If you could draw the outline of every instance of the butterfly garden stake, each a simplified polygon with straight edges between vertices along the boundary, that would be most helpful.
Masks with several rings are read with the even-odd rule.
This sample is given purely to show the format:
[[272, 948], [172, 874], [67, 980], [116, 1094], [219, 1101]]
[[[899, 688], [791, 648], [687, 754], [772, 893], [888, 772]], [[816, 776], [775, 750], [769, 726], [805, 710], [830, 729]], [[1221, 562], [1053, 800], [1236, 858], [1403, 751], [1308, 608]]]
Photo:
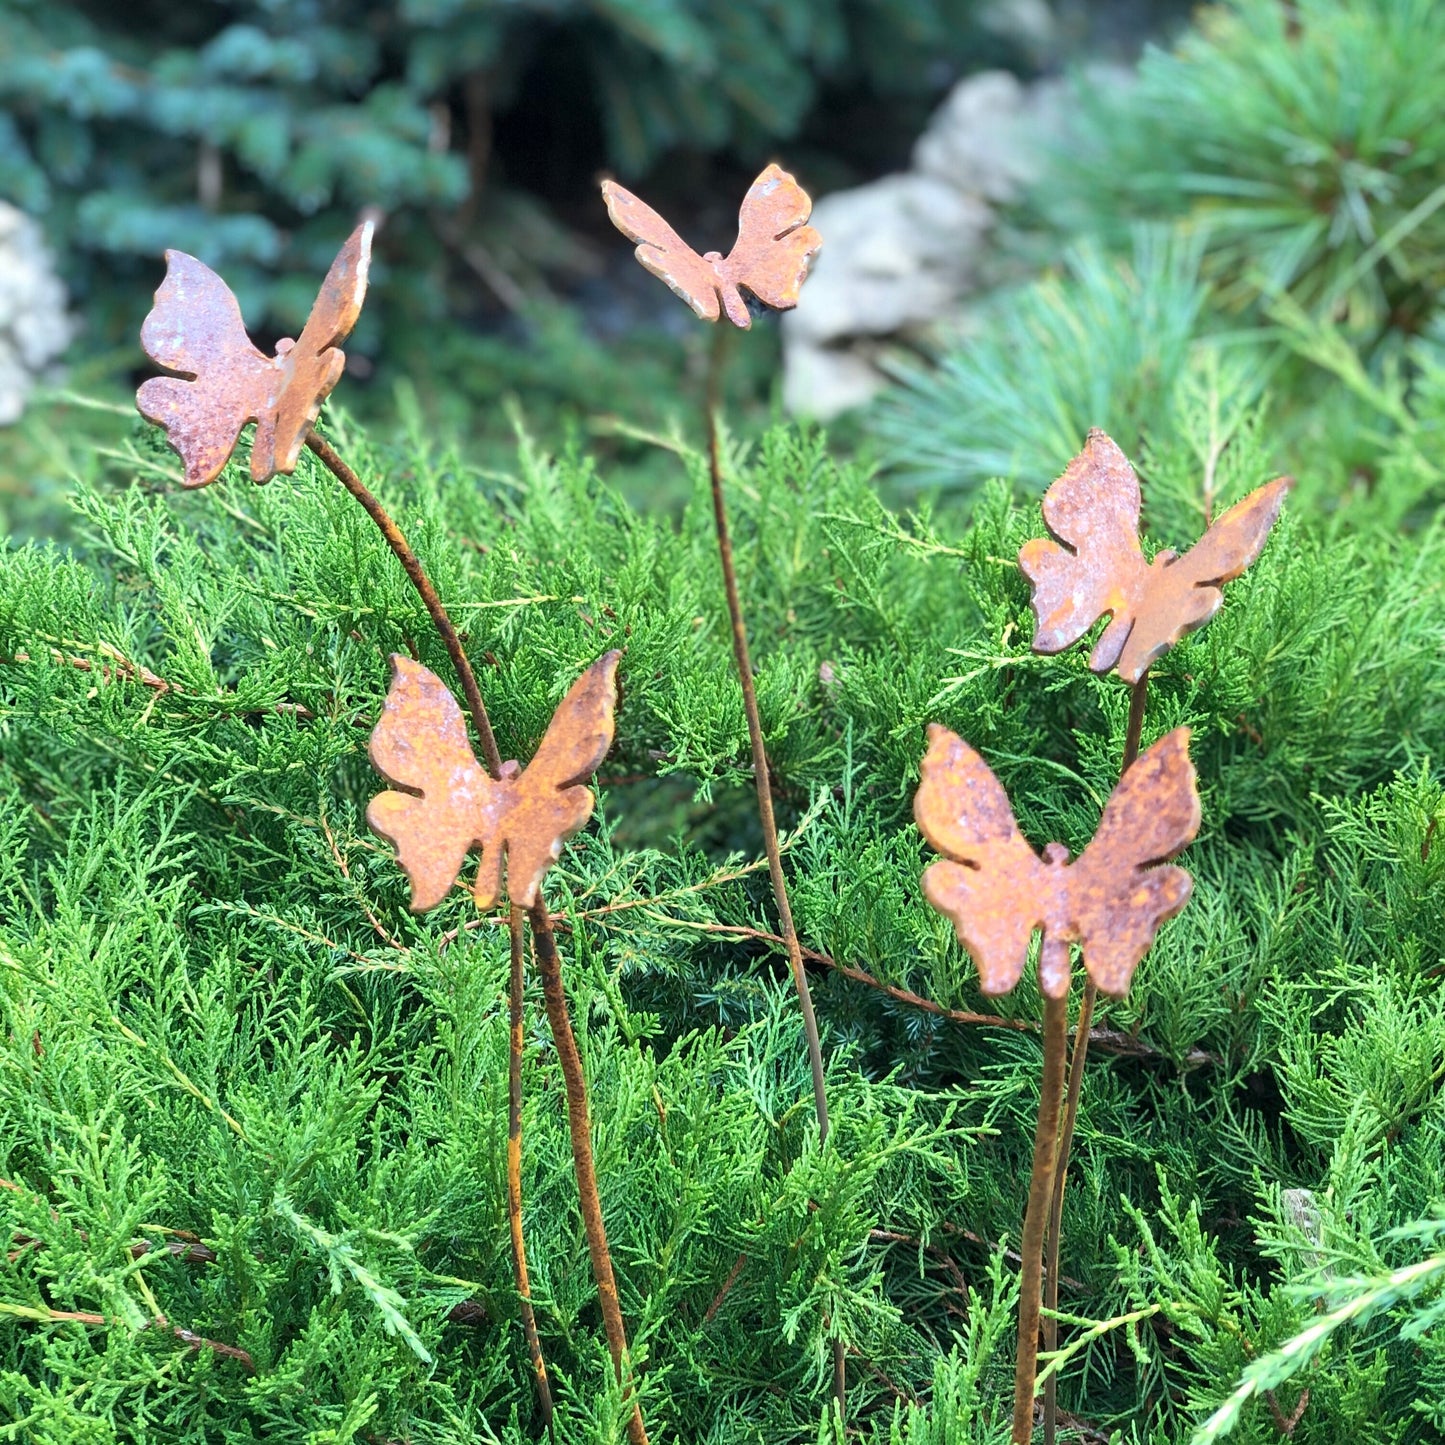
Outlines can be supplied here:
[[[704, 320], [715, 322], [724, 314], [738, 328], [749, 330], [752, 318], [742, 290], [776, 310], [794, 307], [811, 261], [822, 245], [817, 231], [807, 225], [812, 201], [792, 177], [773, 163], [760, 174], [741, 203], [738, 240], [726, 258], [714, 251], [699, 257], [656, 212], [614, 182], [604, 181], [602, 190], [613, 224], [637, 244], [636, 256], [643, 266], [661, 279]], [[710, 368], [707, 413], [709, 462], [716, 527], [736, 663], [744, 698], [765, 847], [781, 928], [804, 1015], [820, 1134], [826, 1139], [829, 1128], [820, 1042], [782, 870], [767, 759], [753, 681], [745, 621], [740, 603], [724, 494], [718, 420], [721, 363], [717, 347]]]
[[[368, 513], [423, 602], [457, 672], [491, 774], [500, 779], [502, 760], [476, 678], [442, 600], [402, 532], [371, 491], [312, 426], [346, 366], [341, 346], [356, 323], [367, 289], [374, 226], [366, 221], [355, 229], [333, 262], [299, 339], [279, 341], [270, 359], [250, 344], [235, 295], [217, 274], [194, 257], [174, 250], [166, 252], [167, 271], [141, 332], [142, 347], [151, 360], [176, 375], [147, 379], [137, 393], [138, 410], [163, 428], [184, 463], [184, 486], [201, 488], [218, 478], [248, 421], [257, 423], [249, 462], [252, 479], [259, 484], [295, 469], [303, 445], [308, 447]], [[509, 921], [511, 942], [508, 1194], [509, 1224], [523, 1330], [535, 1374], [542, 1421], [550, 1427], [552, 1403], [531, 1300], [522, 1227], [520, 1180], [521, 1060], [524, 939], [521, 910], [513, 904]]]
[[[1138, 537], [1142, 498], [1137, 475], [1119, 447], [1101, 430], [1090, 431], [1084, 448], [1046, 492], [1041, 509], [1051, 537], [1028, 541], [1019, 555], [1019, 566], [1032, 585], [1036, 626], [1033, 649], [1044, 654], [1058, 653], [1075, 644], [1105, 614], [1111, 618], [1091, 653], [1090, 668], [1102, 674], [1114, 669], [1132, 688], [1120, 776], [1134, 765], [1141, 739], [1150, 665], [1186, 635], [1207, 623], [1223, 604], [1222, 584], [1241, 575], [1261, 552], [1292, 481], [1281, 477], [1256, 489], [1210, 524], [1199, 542], [1181, 557], [1166, 549], [1146, 563]], [[1080, 1004], [1058, 1145], [1047, 1233], [1043, 1332], [1046, 1351], [1055, 1349], [1062, 1206], [1097, 990], [1091, 975]], [[1056, 1426], [1056, 1375], [1045, 1383], [1045, 1445], [1054, 1445]]]
[[356, 228], [335, 258], [299, 339], [282, 338], [270, 359], [250, 343], [234, 293], [216, 273], [195, 258], [175, 250], [166, 251], [167, 271], [141, 331], [142, 347], [153, 362], [177, 375], [148, 379], [137, 392], [138, 410], [163, 429], [184, 463], [186, 487], [205, 487], [217, 478], [232, 454], [246, 423], [256, 421], [249, 472], [258, 484], [294, 470], [304, 444], [362, 505], [403, 567], [429, 614], [459, 675], [484, 746], [492, 734], [483, 701], [455, 629], [435, 589], [398, 526], [352, 470], [312, 426], [345, 367], [341, 346], [358, 319], [367, 286], [374, 226], [369, 220]]
[[1031, 1437], [1041, 1299], [1042, 1245], [1052, 1191], [1064, 1075], [1071, 946], [1079, 943], [1089, 980], [1107, 993], [1122, 997], [1161, 923], [1183, 909], [1192, 888], [1189, 874], [1167, 862], [1189, 844], [1199, 827], [1200, 811], [1186, 728], [1176, 728], [1144, 753], [1112, 792], [1091, 843], [1072, 864], [1065, 846], [1051, 842], [1040, 857], [1022, 836], [1005, 791], [978, 753], [947, 729], [933, 724], [914, 805], [918, 827], [942, 858], [928, 865], [922, 887], [929, 904], [952, 921], [960, 941], [976, 962], [984, 994], [1009, 993], [1022, 975], [1034, 931], [1042, 932], [1037, 976], [1044, 1001], [1044, 1068], [1027, 1208], [1023, 1227], [1019, 1332], [1012, 1438], [1014, 1445], [1026, 1445]]
[[[751, 329], [752, 311], [744, 292], [770, 310], [792, 309], [823, 238], [808, 223], [812, 200], [790, 174], [771, 163], [755, 178], [740, 206], [738, 237], [728, 254], [695, 252], [657, 212], [612, 180], [602, 182], [602, 194], [613, 224], [636, 244], [636, 260], [661, 280], [703, 320], [715, 323], [723, 316], [741, 331]], [[780, 927], [803, 1017], [821, 1143], [828, 1138], [829, 1124], [821, 1043], [783, 872], [764, 738], [753, 679], [746, 625], [739, 595], [723, 481], [719, 419], [727, 330], [719, 327], [710, 353], [706, 403], [707, 449], [716, 532], [734, 652], [748, 726], [761, 830]], [[842, 1410], [846, 1389], [845, 1351], [842, 1339], [834, 1340], [835, 1395]]]
[[[372, 734], [369, 751], [374, 767], [395, 788], [376, 795], [366, 813], [373, 830], [395, 843], [399, 862], [412, 884], [412, 910], [419, 912], [439, 904], [455, 883], [469, 849], [480, 848], [481, 858], [471, 892], [480, 909], [495, 907], [505, 887], [511, 906], [529, 910], [543, 985], [545, 1005], [565, 1083], [570, 1136], [586, 1238], [610, 1352], [619, 1380], [624, 1378], [627, 1342], [596, 1182], [585, 1077], [572, 1030], [556, 946], [541, 885], [546, 870], [591, 814], [594, 798], [586, 784], [613, 742], [618, 651], [611, 651], [585, 671], [561, 702], [530, 764], [524, 769], [509, 761], [490, 777], [473, 757], [460, 709], [439, 677], [402, 655], [392, 657], [393, 676], [383, 712]], [[635, 1398], [628, 1425], [631, 1445], [646, 1445], [647, 1436]]]

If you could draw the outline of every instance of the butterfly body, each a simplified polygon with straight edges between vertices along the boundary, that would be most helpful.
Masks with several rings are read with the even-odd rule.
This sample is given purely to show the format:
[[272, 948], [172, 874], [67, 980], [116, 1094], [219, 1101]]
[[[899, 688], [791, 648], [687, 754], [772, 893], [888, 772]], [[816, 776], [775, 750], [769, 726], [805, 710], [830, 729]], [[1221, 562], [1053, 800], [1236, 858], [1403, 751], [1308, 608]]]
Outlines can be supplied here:
[[371, 828], [397, 846], [398, 860], [412, 883], [412, 911], [423, 912], [446, 898], [471, 848], [481, 848], [481, 858], [472, 891], [479, 907], [491, 909], [502, 895], [504, 860], [506, 892], [514, 903], [532, 906], [545, 871], [559, 855], [564, 842], [583, 827], [593, 809], [593, 792], [581, 782], [593, 773], [611, 745], [619, 653], [614, 650], [585, 671], [560, 704], [531, 764], [524, 770], [514, 761], [504, 763], [499, 778], [490, 777], [473, 755], [461, 711], [445, 684], [425, 667], [399, 654], [392, 656], [393, 680], [368, 749], [374, 768], [399, 791], [386, 791], [373, 798], [366, 813]]
[[1043, 933], [1039, 965], [1040, 987], [1048, 997], [1062, 997], [1069, 988], [1071, 945], [1080, 944], [1087, 972], [1101, 991], [1122, 996], [1161, 922], [1180, 911], [1193, 886], [1187, 872], [1164, 862], [1182, 850], [1196, 833], [1201, 816], [1188, 750], [1188, 729], [1175, 729], [1140, 757], [1111, 795], [1093, 841], [1076, 860], [1061, 843], [1049, 843], [1040, 857], [1021, 834], [1005, 791], [979, 755], [950, 730], [933, 725], [915, 803], [915, 817], [924, 836], [944, 857], [929, 865], [922, 878], [926, 901], [953, 921], [960, 941], [977, 963], [984, 994], [1011, 992], [1021, 976], [1034, 932]]
[[726, 256], [717, 251], [695, 253], [657, 212], [615, 182], [605, 180], [601, 189], [614, 225], [637, 244], [636, 259], [690, 306], [700, 318], [715, 323], [723, 314], [740, 329], [750, 329], [752, 318], [744, 290], [772, 309], [789, 309], [797, 304], [800, 287], [822, 243], [818, 232], [807, 224], [812, 202], [793, 177], [774, 164], [764, 170], [749, 189], [741, 206], [737, 241]]
[[1103, 615], [1111, 618], [1091, 653], [1089, 666], [1100, 674], [1116, 669], [1124, 680], [1136, 684], [1153, 662], [1186, 635], [1207, 623], [1223, 604], [1222, 584], [1242, 574], [1262, 549], [1292, 483], [1284, 477], [1261, 486], [1219, 517], [1195, 546], [1181, 555], [1165, 549], [1146, 562], [1137, 536], [1142, 502], [1137, 476], [1119, 448], [1101, 431], [1093, 430], [1083, 450], [1050, 487], [1043, 501], [1044, 518], [1051, 536], [1026, 542], [1019, 555], [1019, 566], [1032, 585], [1032, 606], [1037, 620], [1033, 650], [1051, 655], [1075, 644]]
[[367, 221], [352, 234], [333, 263], [299, 339], [283, 338], [269, 358], [249, 341], [234, 293], [216, 273], [195, 258], [178, 251], [166, 251], [167, 271], [141, 331], [142, 347], [155, 363], [179, 375], [148, 379], [136, 394], [141, 414], [162, 427], [185, 464], [185, 486], [203, 487], [221, 473], [245, 424], [256, 421], [249, 472], [256, 483], [294, 470], [308, 431], [344, 370], [345, 357], [339, 346], [354, 326], [366, 291], [373, 226]]

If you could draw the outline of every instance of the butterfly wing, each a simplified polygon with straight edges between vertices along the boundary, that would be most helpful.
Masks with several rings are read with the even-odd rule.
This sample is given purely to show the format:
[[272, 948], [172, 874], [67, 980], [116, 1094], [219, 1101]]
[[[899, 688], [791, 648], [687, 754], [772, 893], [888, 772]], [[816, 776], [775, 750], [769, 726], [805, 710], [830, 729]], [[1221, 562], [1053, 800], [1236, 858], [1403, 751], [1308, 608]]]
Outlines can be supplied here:
[[250, 344], [235, 296], [219, 276], [197, 259], [179, 251], [166, 251], [167, 271], [140, 332], [143, 349], [156, 364], [183, 377], [151, 378], [138, 389], [137, 404], [142, 416], [162, 427], [185, 465], [184, 485], [198, 488], [214, 480], [230, 457], [243, 425], [268, 413], [278, 376], [275, 363]]
[[387, 782], [404, 791], [385, 791], [372, 798], [366, 814], [371, 828], [397, 846], [398, 861], [412, 884], [412, 911], [422, 912], [440, 903], [452, 887], [469, 848], [495, 831], [500, 802], [499, 788], [478, 765], [470, 747], [462, 714], [451, 693], [432, 671], [397, 653], [391, 657], [393, 676], [382, 714], [371, 736], [368, 752], [373, 765]]
[[[583, 783], [595, 772], [612, 744], [617, 693], [615, 674], [621, 654], [614, 649], [586, 670], [559, 705], [531, 762], [508, 788], [508, 802], [501, 828], [507, 851], [507, 893], [512, 902], [527, 907], [535, 903], [543, 874], [560, 855], [562, 844], [584, 826], [594, 806], [593, 791]], [[497, 892], [489, 879], [490, 896], [486, 896], [479, 878], [477, 900], [484, 909], [496, 903]]]
[[[782, 311], [797, 306], [800, 290], [814, 257], [822, 247], [820, 232], [807, 224], [813, 206], [810, 198], [793, 177], [775, 164], [770, 164], [751, 185], [740, 208], [738, 239], [720, 269], [733, 287], [747, 290], [768, 306]], [[745, 305], [724, 291], [724, 299], [730, 320], [746, 330], [752, 322]]]
[[930, 905], [953, 921], [958, 938], [979, 968], [982, 991], [989, 995], [1009, 992], [1017, 983], [1027, 959], [1030, 938], [1047, 912], [1045, 894], [1053, 885], [1051, 874], [1020, 833], [1005, 791], [979, 755], [951, 731], [936, 724], [929, 727], [929, 743], [914, 804], [915, 818], [924, 838], [946, 858], [933, 862], [923, 874], [923, 892]]
[[352, 233], [333, 262], [299, 339], [283, 356], [284, 381], [277, 398], [274, 431], [265, 450], [258, 430], [258, 444], [252, 449], [252, 479], [262, 483], [278, 472], [293, 472], [307, 434], [344, 369], [345, 355], [339, 348], [354, 327], [366, 294], [374, 224], [367, 220]]
[[1072, 646], [1106, 612], [1113, 618], [1090, 655], [1091, 669], [1105, 673], [1115, 665], [1133, 623], [1139, 595], [1148, 570], [1137, 538], [1142, 500], [1137, 475], [1120, 448], [1101, 429], [1090, 430], [1085, 446], [1046, 492], [1042, 506], [1045, 523], [1054, 540], [1039, 538], [1026, 543], [1019, 555], [1019, 567], [1031, 583], [1036, 629], [1032, 645], [1036, 653], [1053, 654]]
[[1190, 633], [1207, 623], [1223, 604], [1222, 584], [1240, 576], [1260, 554], [1294, 480], [1284, 476], [1260, 487], [1227, 510], [1208, 529], [1198, 543], [1181, 557], [1155, 563], [1150, 569], [1136, 625], [1123, 648], [1118, 664], [1121, 677], [1135, 683], [1152, 662]]
[[1197, 832], [1201, 818], [1195, 771], [1189, 757], [1189, 728], [1179, 727], [1162, 738], [1137, 759], [1113, 791], [1092, 842], [1066, 872], [1071, 917], [1082, 946], [1086, 970], [1099, 991], [1118, 997], [1127, 993], [1136, 966], [1152, 944], [1159, 925], [1183, 909], [1193, 885], [1186, 870], [1166, 863], [1190, 843]]
[[609, 180], [602, 183], [602, 192], [611, 220], [622, 233], [637, 244], [636, 257], [643, 267], [663, 281], [703, 320], [714, 322], [720, 317], [719, 279], [711, 264], [687, 245], [658, 213], [624, 188]]

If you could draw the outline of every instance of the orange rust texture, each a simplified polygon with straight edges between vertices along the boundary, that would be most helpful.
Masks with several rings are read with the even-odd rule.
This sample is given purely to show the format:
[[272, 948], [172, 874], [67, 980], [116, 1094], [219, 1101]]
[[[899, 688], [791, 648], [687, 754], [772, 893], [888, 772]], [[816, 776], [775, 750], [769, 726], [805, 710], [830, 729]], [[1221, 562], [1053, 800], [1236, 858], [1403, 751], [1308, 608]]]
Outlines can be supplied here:
[[1123, 997], [1161, 922], [1179, 913], [1189, 896], [1193, 880], [1181, 867], [1161, 866], [1191, 842], [1200, 824], [1200, 807], [1188, 751], [1189, 729], [1180, 727], [1160, 739], [1129, 769], [1109, 798], [1093, 841], [1073, 864], [1064, 845], [1050, 842], [1040, 858], [1020, 833], [1005, 791], [979, 755], [951, 731], [933, 724], [914, 807], [918, 826], [930, 844], [945, 856], [925, 869], [922, 888], [929, 903], [953, 922], [961, 942], [976, 962], [985, 994], [1008, 993], [1020, 979], [1034, 930], [1043, 930], [1039, 983], [1046, 998], [1064, 998], [1069, 988], [1069, 944], [1080, 943], [1088, 976], [1100, 991]]
[[782, 311], [797, 306], [800, 288], [823, 241], [816, 229], [806, 224], [811, 213], [812, 201], [791, 175], [772, 163], [754, 180], [741, 205], [737, 240], [727, 256], [715, 251], [700, 255], [687, 245], [659, 214], [614, 181], [603, 181], [602, 192], [612, 221], [622, 233], [637, 244], [636, 257], [643, 266], [669, 286], [702, 319], [715, 323], [723, 313], [737, 328], [750, 329], [752, 317], [741, 291], [746, 291], [768, 307]]
[[249, 342], [236, 298], [224, 281], [200, 260], [178, 251], [166, 251], [167, 272], [141, 331], [142, 347], [153, 362], [176, 375], [146, 380], [137, 393], [137, 407], [147, 419], [163, 427], [185, 465], [185, 486], [200, 487], [214, 481], [232, 454], [242, 428], [251, 420], [257, 423], [249, 470], [257, 484], [294, 469], [311, 426], [344, 370], [345, 358], [339, 347], [354, 326], [366, 293], [373, 225], [369, 220], [354, 231], [332, 264], [299, 339], [278, 341], [274, 357], [267, 357]]
[[1136, 473], [1121, 450], [1103, 431], [1091, 429], [1084, 448], [1046, 492], [1041, 508], [1050, 536], [1026, 542], [1019, 555], [1019, 566], [1032, 585], [1036, 630], [1032, 649], [1048, 655], [1071, 647], [1106, 613], [1111, 620], [1093, 648], [1089, 665], [1098, 674], [1115, 669], [1126, 682], [1137, 684], [1153, 661], [1213, 617], [1223, 603], [1222, 584], [1240, 576], [1260, 553], [1293, 481], [1285, 476], [1263, 485], [1225, 512], [1183, 557], [1164, 549], [1146, 563], [1138, 538], [1142, 496]]
[[412, 882], [412, 911], [421, 912], [438, 904], [454, 885], [469, 848], [481, 847], [482, 857], [473, 890], [478, 907], [491, 909], [501, 897], [504, 854], [509, 901], [528, 908], [537, 901], [540, 882], [565, 841], [585, 825], [595, 801], [585, 782], [599, 766], [613, 739], [618, 651], [613, 650], [585, 671], [560, 704], [530, 765], [522, 771], [515, 762], [503, 763], [500, 780], [489, 777], [473, 755], [460, 709], [446, 686], [429, 669], [399, 654], [392, 657], [393, 677], [381, 717], [372, 733], [369, 752], [374, 767], [396, 790], [374, 796], [366, 814], [372, 828], [397, 846], [398, 861]]

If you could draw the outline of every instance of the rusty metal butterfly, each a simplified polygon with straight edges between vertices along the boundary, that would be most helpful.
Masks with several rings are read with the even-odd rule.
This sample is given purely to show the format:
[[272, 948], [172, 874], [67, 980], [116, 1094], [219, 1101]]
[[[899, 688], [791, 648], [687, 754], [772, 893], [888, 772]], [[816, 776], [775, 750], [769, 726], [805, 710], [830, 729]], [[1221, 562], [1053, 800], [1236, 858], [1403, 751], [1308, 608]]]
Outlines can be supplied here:
[[643, 266], [666, 283], [701, 318], [715, 323], [723, 313], [740, 329], [750, 329], [752, 317], [741, 291], [746, 291], [767, 306], [781, 311], [797, 306], [800, 288], [823, 239], [808, 223], [812, 201], [790, 174], [771, 163], [750, 186], [741, 206], [737, 241], [726, 257], [715, 251], [698, 256], [658, 213], [613, 181], [602, 182], [602, 193], [615, 226], [637, 244], [636, 257]]
[[1033, 649], [1051, 655], [1072, 646], [1105, 613], [1112, 618], [1092, 650], [1089, 666], [1100, 674], [1116, 668], [1121, 678], [1134, 685], [1157, 658], [1212, 618], [1223, 603], [1222, 584], [1241, 575], [1261, 552], [1293, 480], [1284, 477], [1261, 486], [1217, 518], [1194, 547], [1181, 556], [1166, 549], [1146, 563], [1138, 538], [1142, 497], [1136, 473], [1118, 446], [1102, 430], [1091, 430], [1083, 450], [1048, 489], [1042, 504], [1045, 523], [1054, 540], [1039, 538], [1024, 544], [1018, 564], [1032, 585], [1036, 627]]
[[402, 655], [392, 655], [392, 681], [381, 716], [370, 738], [369, 755], [374, 767], [397, 791], [384, 791], [373, 798], [366, 813], [371, 828], [397, 846], [398, 861], [412, 884], [412, 911], [422, 912], [442, 901], [456, 881], [469, 849], [480, 846], [483, 854], [472, 890], [479, 908], [491, 909], [502, 895], [504, 854], [507, 892], [513, 904], [533, 906], [545, 870], [559, 857], [563, 843], [585, 825], [595, 801], [586, 783], [611, 747], [617, 693], [615, 675], [621, 654], [614, 649], [586, 670], [559, 705], [530, 765], [521, 770], [516, 762], [504, 763], [500, 780], [491, 778], [474, 757], [460, 708], [442, 681], [427, 668]]
[[339, 347], [356, 323], [366, 293], [373, 228], [369, 220], [353, 232], [332, 264], [300, 337], [278, 341], [274, 358], [266, 356], [249, 342], [235, 295], [216, 273], [191, 255], [167, 250], [167, 272], [141, 330], [142, 347], [153, 362], [179, 376], [152, 378], [139, 387], [136, 405], [145, 418], [163, 427], [185, 465], [185, 486], [201, 487], [216, 479], [231, 455], [244, 425], [256, 421], [249, 473], [257, 484], [294, 470], [307, 434], [344, 369], [345, 357]]
[[1190, 896], [1193, 881], [1184, 869], [1166, 864], [1193, 840], [1201, 818], [1187, 728], [1175, 728], [1138, 758], [1109, 797], [1093, 840], [1074, 863], [1062, 843], [1049, 843], [1040, 858], [1020, 832], [1005, 790], [978, 754], [949, 729], [932, 724], [914, 809], [918, 826], [930, 844], [945, 856], [925, 869], [922, 888], [929, 904], [953, 922], [960, 941], [976, 962], [984, 994], [1007, 994], [1020, 979], [1034, 930], [1044, 932], [1039, 961], [1040, 986], [1046, 997], [1061, 998], [1069, 991], [1071, 943], [1080, 943], [1088, 976], [1101, 992], [1122, 997], [1161, 923], [1179, 913]]

